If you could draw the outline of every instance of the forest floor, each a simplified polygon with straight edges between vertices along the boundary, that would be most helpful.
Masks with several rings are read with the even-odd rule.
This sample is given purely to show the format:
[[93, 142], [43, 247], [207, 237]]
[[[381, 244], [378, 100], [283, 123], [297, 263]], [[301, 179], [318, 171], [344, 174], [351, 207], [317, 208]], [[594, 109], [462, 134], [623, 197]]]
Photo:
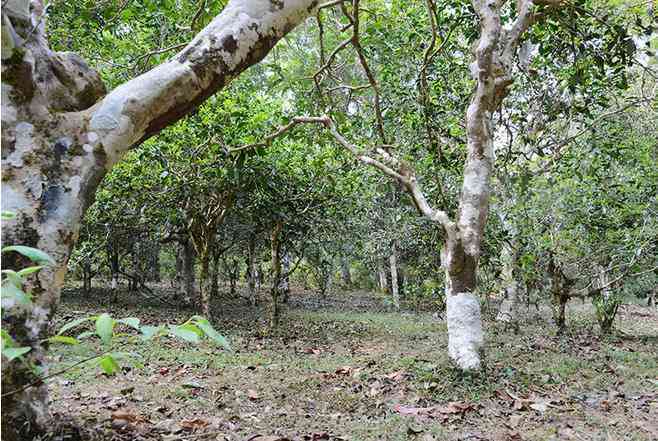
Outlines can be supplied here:
[[[488, 320], [485, 324], [487, 338], [485, 371], [477, 376], [464, 376], [451, 367], [446, 352], [446, 322], [427, 313], [389, 313], [376, 296], [365, 293], [346, 293], [323, 300], [311, 293], [294, 293], [277, 332], [267, 331], [265, 309], [249, 307], [243, 299], [222, 299], [216, 306], [216, 328], [229, 338], [234, 352], [223, 351], [209, 343], [193, 345], [167, 339], [116, 348], [138, 354], [137, 367], [126, 364], [121, 375], [106, 377], [97, 367], [79, 366], [54, 379], [51, 385], [52, 409], [64, 415], [72, 415], [99, 440], [248, 440], [253, 441], [314, 440], [654, 440], [658, 439], [658, 309], [633, 304], [621, 307], [614, 337], [599, 338], [591, 306], [574, 301], [568, 309], [569, 333], [558, 338], [553, 325], [533, 309], [527, 311], [518, 333]], [[156, 305], [144, 306], [142, 298], [124, 292], [116, 304], [108, 305], [102, 290], [94, 289], [95, 295], [85, 297], [77, 290], [66, 291], [56, 318], [58, 326], [87, 314], [109, 311], [115, 317], [139, 317], [145, 324], [183, 323], [193, 313]], [[61, 369], [89, 356], [93, 343], [56, 347], [51, 355], [52, 369]]]

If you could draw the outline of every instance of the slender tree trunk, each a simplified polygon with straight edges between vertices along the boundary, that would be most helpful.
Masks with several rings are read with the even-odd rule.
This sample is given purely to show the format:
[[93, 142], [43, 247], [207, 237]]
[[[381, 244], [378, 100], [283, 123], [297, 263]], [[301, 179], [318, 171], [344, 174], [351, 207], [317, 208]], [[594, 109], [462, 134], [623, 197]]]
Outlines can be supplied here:
[[548, 266], [548, 272], [551, 278], [551, 288], [553, 315], [554, 321], [557, 327], [557, 334], [560, 335], [564, 334], [566, 330], [566, 306], [569, 299], [568, 290], [568, 285], [564, 277], [553, 256], [551, 254]]
[[230, 295], [233, 296], [237, 293], [237, 285], [239, 274], [239, 264], [237, 259], [232, 259], [229, 264], [229, 271]]
[[387, 275], [382, 261], [380, 261], [378, 267], [379, 267], [378, 271], [379, 285], [380, 291], [385, 294], [388, 290]]
[[274, 329], [278, 328], [280, 311], [279, 310], [279, 297], [281, 290], [281, 262], [280, 255], [281, 249], [280, 236], [283, 226], [282, 222], [276, 223], [271, 232], [271, 262], [272, 270], [271, 307], [271, 327]]
[[394, 242], [389, 259], [390, 270], [391, 278], [391, 289], [393, 304], [396, 309], [400, 309], [400, 304], [398, 278], [397, 250], [397, 244], [398, 243]]
[[201, 301], [202, 313], [208, 320], [212, 319], [211, 311], [212, 293], [212, 283], [210, 275], [210, 258], [207, 252], [200, 256], [201, 269], [199, 283]]
[[219, 256], [214, 256], [212, 264], [211, 281], [210, 296], [212, 298], [217, 298], [219, 291], [219, 286], [220, 266], [220, 260]]
[[185, 295], [187, 302], [192, 302], [196, 295], [195, 290], [195, 270], [196, 256], [193, 248], [188, 239], [183, 244], [183, 264], [184, 268], [185, 290]]
[[255, 254], [255, 241], [252, 235], [248, 243], [247, 269], [248, 273], [248, 290], [250, 302], [253, 307], [257, 305], [256, 285], [257, 273], [256, 275]]
[[183, 283], [184, 265], [184, 250], [182, 244], [177, 244], [175, 247], [175, 273], [173, 281], [173, 287], [175, 290], [174, 297], [174, 301], [180, 298], [181, 291], [184, 289]]
[[149, 248], [150, 254], [150, 270], [149, 279], [150, 281], [159, 282], [161, 281], [160, 268], [160, 251], [161, 247], [159, 242], [155, 241], [152, 241]]
[[515, 277], [515, 269], [517, 262], [517, 252], [512, 243], [505, 242], [502, 247], [501, 258], [503, 266], [501, 278], [502, 278], [502, 286], [504, 291], [504, 295], [496, 320], [500, 322], [511, 323], [516, 321], [518, 296], [518, 284]]
[[281, 261], [282, 265], [282, 270], [281, 291], [282, 299], [283, 303], [288, 303], [290, 291], [289, 281], [290, 261], [291, 260], [290, 255], [287, 250], [284, 250]]
[[350, 269], [350, 262], [345, 256], [341, 256], [340, 262], [341, 266], [341, 276], [343, 287], [347, 288], [351, 287], [352, 283]]
[[85, 294], [89, 294], [91, 292], [92, 276], [92, 271], [90, 259], [87, 255], [83, 260], [82, 269], [83, 267], [83, 290]]

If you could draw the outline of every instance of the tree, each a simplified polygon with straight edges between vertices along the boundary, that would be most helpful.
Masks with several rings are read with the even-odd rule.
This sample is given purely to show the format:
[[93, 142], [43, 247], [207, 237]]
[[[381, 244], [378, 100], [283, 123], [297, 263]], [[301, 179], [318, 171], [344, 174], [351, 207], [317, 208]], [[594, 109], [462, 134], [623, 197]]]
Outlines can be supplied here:
[[[260, 61], [281, 38], [318, 8], [316, 0], [273, 2], [232, 1], [188, 45], [169, 61], [115, 88], [101, 99], [106, 89], [97, 74], [76, 54], [53, 52], [49, 47], [45, 32], [44, 4], [22, 0], [8, 3], [3, 8], [3, 112], [2, 142], [8, 149], [7, 159], [3, 159], [2, 209], [17, 212], [17, 218], [2, 230], [3, 243], [19, 243], [40, 248], [55, 258], [57, 265], [40, 273], [32, 288], [36, 298], [35, 307], [24, 310], [13, 310], [4, 325], [23, 345], [32, 347], [30, 362], [45, 367], [40, 339], [48, 324], [48, 317], [57, 304], [68, 258], [79, 233], [80, 223], [86, 209], [91, 204], [98, 183], [126, 152], [184, 116], [250, 66]], [[47, 419], [46, 386], [41, 386], [3, 397], [2, 427], [5, 438], [9, 440], [38, 434]], [[5, 391], [17, 390], [34, 379], [32, 371], [25, 366], [18, 368], [13, 365], [3, 369], [2, 384]], [[20, 268], [20, 257], [3, 261], [6, 268]]]

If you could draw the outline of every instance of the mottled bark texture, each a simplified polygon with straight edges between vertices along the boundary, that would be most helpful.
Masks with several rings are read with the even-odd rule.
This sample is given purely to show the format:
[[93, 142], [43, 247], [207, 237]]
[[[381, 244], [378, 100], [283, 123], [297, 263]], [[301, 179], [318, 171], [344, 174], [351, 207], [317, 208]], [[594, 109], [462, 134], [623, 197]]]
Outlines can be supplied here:
[[[16, 212], [17, 218], [2, 225], [2, 244], [19, 244], [37, 247], [49, 253], [57, 262], [56, 266], [42, 270], [30, 285], [36, 303], [30, 309], [16, 307], [4, 312], [3, 327], [22, 345], [31, 345], [30, 361], [43, 367], [43, 348], [38, 343], [58, 302], [69, 255], [78, 236], [80, 222], [86, 208], [93, 200], [96, 188], [102, 177], [128, 150], [184, 116], [250, 66], [261, 60], [282, 36], [315, 11], [318, 0], [234, 0], [178, 54], [169, 61], [118, 87], [98, 101], [106, 93], [100, 77], [75, 54], [51, 51], [46, 39], [44, 9], [42, 1], [11, 0], [2, 4], [2, 210]], [[43, 428], [48, 414], [46, 387], [30, 387], [23, 392], [2, 396], [2, 431], [4, 440], [31, 439]], [[2, 394], [15, 390], [34, 380], [34, 373], [22, 363], [2, 363]], [[17, 269], [27, 265], [19, 256], [3, 255], [3, 267]]]

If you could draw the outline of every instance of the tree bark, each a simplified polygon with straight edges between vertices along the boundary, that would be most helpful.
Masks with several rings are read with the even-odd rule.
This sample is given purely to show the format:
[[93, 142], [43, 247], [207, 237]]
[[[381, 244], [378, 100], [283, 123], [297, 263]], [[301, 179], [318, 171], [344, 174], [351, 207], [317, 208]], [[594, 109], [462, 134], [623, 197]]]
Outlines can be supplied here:
[[216, 255], [213, 258], [212, 266], [211, 279], [210, 298], [217, 298], [219, 291], [220, 264], [220, 257]]
[[387, 275], [382, 261], [380, 261], [378, 267], [379, 288], [382, 293], [386, 293], [388, 290]]
[[352, 284], [350, 268], [350, 262], [345, 256], [341, 256], [340, 262], [341, 266], [341, 279], [344, 287], [347, 288], [351, 287]]
[[283, 226], [282, 222], [277, 222], [272, 229], [271, 234], [271, 266], [272, 276], [271, 299], [271, 318], [270, 323], [272, 328], [275, 329], [278, 327], [280, 314], [279, 307], [279, 297], [281, 290], [281, 258], [280, 260], [281, 248], [280, 236]]
[[395, 309], [400, 309], [399, 287], [398, 284], [398, 275], [397, 252], [397, 244], [398, 243], [394, 242], [392, 247], [391, 254], [389, 258], [390, 271], [391, 277], [391, 291], [393, 303]]
[[212, 281], [210, 275], [210, 258], [208, 254], [199, 256], [201, 267], [199, 282], [201, 306], [202, 313], [208, 320], [212, 319], [211, 311], [212, 291]]
[[503, 267], [501, 276], [502, 280], [502, 285], [504, 292], [504, 296], [499, 309], [496, 319], [497, 321], [507, 323], [512, 323], [516, 321], [518, 294], [518, 284], [515, 277], [515, 269], [517, 261], [517, 251], [512, 244], [508, 242], [504, 242], [501, 253], [501, 259]]
[[196, 295], [195, 290], [195, 272], [196, 256], [193, 248], [189, 241], [190, 240], [185, 240], [182, 245], [183, 249], [183, 264], [184, 270], [185, 292], [185, 298], [188, 303], [192, 302]]
[[281, 261], [282, 265], [281, 288], [280, 292], [282, 296], [283, 303], [288, 303], [290, 291], [289, 281], [290, 261], [290, 255], [287, 250], [283, 250], [282, 257]]
[[257, 274], [256, 275], [255, 254], [255, 240], [253, 236], [249, 239], [248, 246], [247, 266], [248, 276], [248, 289], [249, 299], [252, 306], [257, 306], [256, 284]]
[[83, 290], [85, 294], [90, 294], [91, 290], [92, 279], [93, 277], [91, 264], [89, 256], [85, 256], [82, 263], [83, 275]]
[[[280, 39], [307, 17], [314, 14], [318, 4], [317, 0], [248, 1], [234, 0], [194, 38], [192, 42], [169, 61], [118, 87], [96, 103], [105, 91], [99, 76], [74, 54], [52, 52], [48, 46], [45, 30], [45, 10], [41, 1], [16, 0], [4, 4], [2, 10], [2, 136], [3, 158], [2, 210], [16, 213], [18, 217], [2, 226], [2, 243], [36, 247], [50, 254], [58, 264], [39, 272], [30, 288], [35, 300], [34, 307], [4, 311], [2, 327], [14, 337], [19, 345], [33, 347], [27, 358], [34, 364], [43, 366], [43, 348], [39, 342], [59, 299], [67, 262], [78, 235], [82, 216], [91, 203], [100, 180], [126, 152], [184, 116], [250, 66], [260, 61]], [[46, 427], [47, 403], [46, 386], [34, 386], [21, 393], [2, 396], [2, 426], [4, 439], [34, 438]], [[2, 391], [19, 389], [33, 379], [33, 375], [16, 363], [2, 363]], [[3, 257], [3, 267], [18, 269], [25, 264], [19, 257]]]
[[173, 287], [175, 290], [174, 299], [180, 299], [180, 294], [184, 287], [182, 281], [183, 281], [184, 265], [184, 246], [178, 243], [175, 247], [175, 273], [173, 281]]

